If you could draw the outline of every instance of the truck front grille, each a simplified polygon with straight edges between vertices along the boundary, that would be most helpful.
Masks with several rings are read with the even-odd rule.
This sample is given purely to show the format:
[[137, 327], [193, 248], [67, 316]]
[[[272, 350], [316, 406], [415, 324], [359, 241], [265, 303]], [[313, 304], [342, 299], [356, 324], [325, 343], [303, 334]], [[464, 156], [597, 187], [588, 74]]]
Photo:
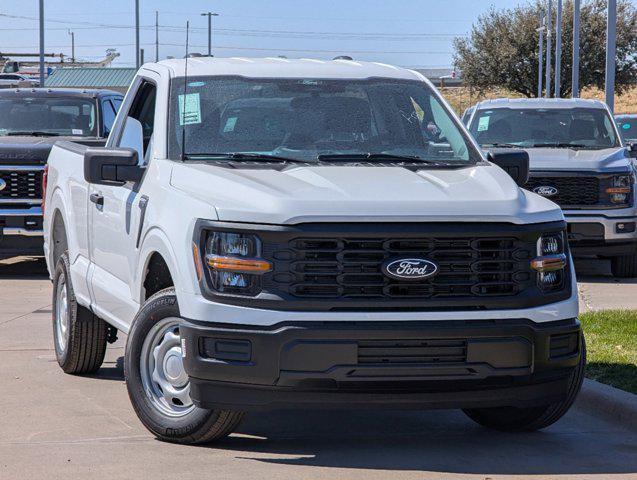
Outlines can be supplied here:
[[[273, 276], [274, 283], [294, 296], [301, 298], [391, 298], [395, 299], [414, 298], [438, 298], [508, 296], [516, 295], [533, 279], [528, 265], [535, 245], [525, 243], [515, 238], [491, 238], [487, 237], [457, 238], [433, 237], [411, 238], [346, 238], [334, 239], [298, 238], [289, 242], [285, 251], [291, 260], [284, 265], [278, 262], [276, 271], [286, 270]], [[382, 271], [384, 261], [411, 255], [425, 258], [438, 264], [439, 273], [429, 280], [417, 281], [401, 281], [388, 278]]]
[[562, 207], [572, 207], [593, 206], [600, 203], [600, 179], [595, 176], [532, 176], [524, 188], [531, 191], [539, 187], [553, 187], [557, 190], [556, 194], [548, 198]]
[[29, 170], [21, 171], [17, 170], [4, 170], [0, 171], [0, 179], [4, 182], [5, 186], [0, 192], [0, 201], [9, 199], [14, 200], [14, 199], [37, 200], [42, 198], [42, 170]]

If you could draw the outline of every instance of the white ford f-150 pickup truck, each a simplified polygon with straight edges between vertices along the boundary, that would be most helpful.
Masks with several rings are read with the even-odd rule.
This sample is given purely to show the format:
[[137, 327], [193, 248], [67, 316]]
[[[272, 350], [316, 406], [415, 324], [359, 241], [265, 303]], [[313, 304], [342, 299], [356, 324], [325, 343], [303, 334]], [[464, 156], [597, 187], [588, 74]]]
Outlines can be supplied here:
[[568, 225], [568, 235], [573, 255], [610, 258], [612, 273], [618, 277], [637, 277], [637, 200], [635, 196], [636, 181], [633, 156], [637, 156], [637, 145], [625, 147], [608, 107], [600, 101], [577, 99], [499, 99], [482, 102], [472, 108], [468, 127], [482, 148], [522, 148], [528, 151], [530, 158], [530, 179], [525, 188], [553, 200], [563, 208]]
[[126, 333], [125, 376], [130, 398], [141, 421], [160, 439], [184, 443], [204, 443], [231, 433], [247, 410], [280, 408], [461, 408], [479, 424], [503, 430], [534, 430], [552, 424], [568, 410], [580, 389], [585, 359], [573, 268], [566, 240], [566, 222], [557, 204], [518, 187], [528, 179], [528, 154], [508, 149], [484, 154], [431, 84], [419, 73], [382, 64], [343, 60], [233, 59], [194, 58], [143, 65], [128, 92], [105, 148], [90, 148], [69, 142], [56, 143], [50, 155], [45, 215], [45, 253], [54, 286], [53, 319], [55, 349], [60, 366], [68, 373], [94, 372], [102, 365], [106, 344], [119, 331]]

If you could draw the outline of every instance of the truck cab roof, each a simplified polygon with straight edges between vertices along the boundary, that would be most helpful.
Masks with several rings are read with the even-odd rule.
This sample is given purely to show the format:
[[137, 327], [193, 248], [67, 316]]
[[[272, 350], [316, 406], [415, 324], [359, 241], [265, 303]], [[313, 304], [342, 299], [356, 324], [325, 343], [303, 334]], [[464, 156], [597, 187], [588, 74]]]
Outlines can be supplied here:
[[548, 99], [542, 98], [522, 98], [518, 99], [506, 98], [498, 98], [500, 99], [486, 100], [478, 103], [475, 107], [476, 110], [480, 110], [494, 108], [534, 109], [554, 109], [577, 108], [588, 108], [607, 109], [606, 105], [602, 102], [597, 100], [579, 99], [572, 99], [552, 98]]
[[[187, 71], [188, 77], [208, 76], [239, 76], [255, 78], [305, 78], [328, 79], [352, 79], [385, 78], [422, 81], [426, 78], [419, 73], [412, 70], [376, 62], [362, 62], [344, 59], [328, 60], [306, 59], [262, 58], [247, 58], [241, 57], [227, 58], [205, 57], [187, 58]], [[186, 59], [170, 59], [158, 62], [158, 64], [167, 67], [170, 71], [172, 77], [185, 77]], [[153, 70], [153, 64], [145, 64], [142, 68]]]
[[0, 98], [15, 97], [61, 97], [59, 96], [70, 97], [95, 98], [107, 96], [123, 96], [120, 92], [104, 89], [88, 89], [66, 88], [17, 88], [15, 89], [4, 89], [0, 90]]

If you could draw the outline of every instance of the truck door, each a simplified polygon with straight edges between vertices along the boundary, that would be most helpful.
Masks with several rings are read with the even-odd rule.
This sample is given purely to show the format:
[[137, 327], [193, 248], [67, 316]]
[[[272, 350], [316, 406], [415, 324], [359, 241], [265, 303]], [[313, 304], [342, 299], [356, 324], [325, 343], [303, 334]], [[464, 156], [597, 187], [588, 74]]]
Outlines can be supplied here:
[[[97, 314], [109, 319], [116, 324], [121, 323], [128, 324], [136, 313], [139, 306], [132, 298], [130, 286], [135, 272], [135, 251], [140, 229], [141, 207], [145, 200], [140, 192], [141, 183], [135, 184], [130, 182], [123, 186], [90, 185], [90, 251], [92, 266], [90, 280], [93, 296], [93, 306]], [[149, 80], [144, 80], [139, 84], [132, 101], [128, 101], [122, 107], [123, 118], [118, 117], [108, 146], [133, 148], [138, 151], [139, 161], [143, 164], [152, 147], [151, 142], [155, 121], [156, 84]]]

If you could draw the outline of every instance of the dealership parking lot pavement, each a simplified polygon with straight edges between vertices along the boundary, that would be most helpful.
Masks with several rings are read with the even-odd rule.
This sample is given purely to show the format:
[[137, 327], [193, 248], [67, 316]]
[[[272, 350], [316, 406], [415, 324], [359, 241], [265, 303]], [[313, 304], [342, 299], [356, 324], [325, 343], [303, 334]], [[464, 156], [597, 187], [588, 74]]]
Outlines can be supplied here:
[[[0, 266], [0, 381], [3, 386], [0, 404], [0, 479], [175, 479], [268, 479], [377, 479], [518, 478], [637, 479], [637, 435], [575, 407], [563, 420], [543, 432], [528, 434], [502, 434], [481, 429], [456, 411], [428, 412], [284, 412], [251, 414], [235, 435], [213, 447], [188, 447], [159, 443], [142, 427], [129, 404], [122, 371], [123, 339], [109, 349], [106, 362], [98, 374], [89, 378], [64, 375], [57, 366], [52, 348], [50, 286], [40, 261]], [[633, 293], [637, 288], [633, 283], [616, 284], [597, 274], [584, 276], [582, 290], [594, 308], [624, 294], [611, 293], [608, 299], [598, 299], [595, 293], [617, 285]]]

